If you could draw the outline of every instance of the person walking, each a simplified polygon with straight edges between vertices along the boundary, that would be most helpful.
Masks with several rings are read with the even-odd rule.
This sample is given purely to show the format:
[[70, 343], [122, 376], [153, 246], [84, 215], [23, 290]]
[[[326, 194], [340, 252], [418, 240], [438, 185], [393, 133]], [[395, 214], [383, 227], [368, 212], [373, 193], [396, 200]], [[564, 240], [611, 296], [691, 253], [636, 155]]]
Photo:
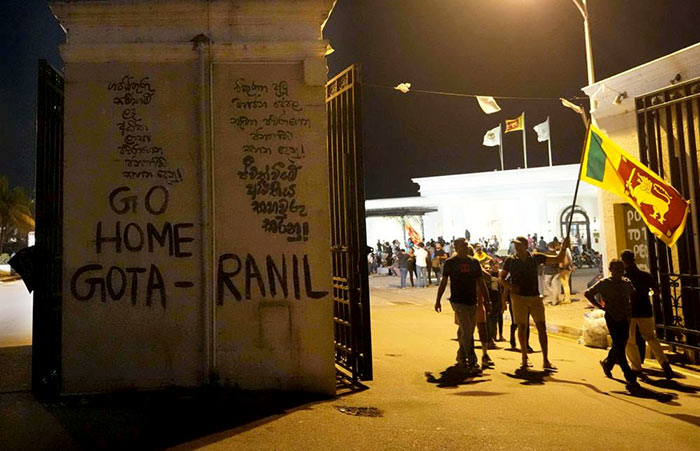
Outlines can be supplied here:
[[439, 285], [441, 281], [441, 277], [442, 269], [444, 263], [448, 256], [443, 249], [442, 244], [439, 242], [435, 244], [435, 248], [434, 255], [432, 261], [432, 269], [435, 274], [436, 278], [436, 284]]
[[408, 271], [408, 261], [409, 257], [405, 250], [406, 249], [399, 249], [397, 257], [398, 267], [400, 274], [400, 288], [402, 289], [406, 288], [406, 278]]
[[515, 254], [507, 257], [499, 276], [502, 285], [509, 289], [513, 308], [513, 319], [518, 327], [518, 336], [520, 344], [522, 360], [520, 370], [527, 371], [528, 364], [526, 334], [526, 327], [529, 317], [532, 316], [536, 326], [543, 356], [543, 369], [555, 372], [556, 368], [548, 359], [548, 341], [546, 327], [544, 305], [538, 289], [538, 278], [537, 269], [540, 264], [557, 264], [564, 259], [564, 249], [569, 243], [568, 236], [564, 241], [562, 250], [557, 255], [539, 254], [529, 254], [528, 249], [528, 239], [522, 236], [514, 239]]
[[416, 261], [415, 252], [413, 248], [411, 248], [408, 253], [407, 266], [408, 273], [410, 278], [411, 287], [415, 287], [414, 282], [414, 275], [417, 280], [416, 265]]
[[632, 392], [640, 388], [636, 375], [629, 366], [625, 354], [625, 349], [628, 339], [630, 327], [630, 319], [632, 315], [632, 300], [635, 295], [635, 290], [630, 280], [624, 277], [625, 267], [622, 261], [617, 259], [612, 259], [609, 264], [610, 276], [599, 281], [585, 292], [584, 296], [595, 306], [605, 310], [605, 320], [612, 339], [612, 346], [606, 358], [600, 362], [604, 373], [608, 378], [612, 378], [612, 370], [616, 364], [620, 366], [627, 382], [626, 388]]
[[428, 253], [425, 249], [424, 243], [420, 242], [415, 252], [416, 261], [416, 265], [418, 284], [419, 287], [426, 287], [427, 281], [427, 265]]
[[499, 262], [494, 257], [485, 268], [491, 276], [489, 283], [489, 294], [491, 302], [491, 311], [487, 320], [487, 328], [490, 341], [489, 344], [489, 349], [497, 349], [495, 341], [505, 341], [503, 334], [503, 312], [505, 311], [506, 305], [502, 298], [502, 293], [503, 289], [498, 281], [499, 267]]
[[564, 260], [559, 265], [559, 281], [564, 293], [564, 297], [561, 304], [571, 304], [571, 275], [573, 271], [573, 261], [570, 246], [565, 248], [565, 256]]
[[464, 238], [459, 238], [454, 241], [454, 246], [456, 254], [446, 260], [443, 269], [443, 276], [439, 286], [434, 307], [435, 311], [440, 313], [442, 308], [441, 301], [449, 279], [450, 285], [450, 303], [455, 313], [455, 317], [458, 325], [458, 336], [459, 346], [456, 358], [458, 366], [465, 367], [473, 372], [478, 372], [473, 336], [477, 318], [477, 296], [484, 296], [482, 279], [483, 275], [481, 267], [478, 261], [468, 253], [468, 246]]
[[662, 367], [665, 377], [669, 380], [676, 376], [671, 367], [667, 357], [663, 352], [659, 341], [655, 333], [655, 324], [652, 307], [649, 296], [658, 296], [659, 289], [656, 282], [651, 274], [642, 270], [636, 265], [634, 252], [626, 248], [620, 255], [625, 268], [624, 276], [631, 281], [635, 291], [632, 301], [632, 311], [629, 329], [629, 334], [625, 350], [632, 370], [639, 375], [643, 374], [641, 357], [636, 337], [636, 330], [639, 329], [642, 339], [648, 343], [656, 359]]

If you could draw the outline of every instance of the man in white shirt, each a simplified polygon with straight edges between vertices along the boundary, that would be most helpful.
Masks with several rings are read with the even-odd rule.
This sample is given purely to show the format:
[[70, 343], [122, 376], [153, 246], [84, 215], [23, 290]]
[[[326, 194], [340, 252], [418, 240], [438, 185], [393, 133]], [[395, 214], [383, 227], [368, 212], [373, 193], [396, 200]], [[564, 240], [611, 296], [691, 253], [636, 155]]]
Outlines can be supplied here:
[[418, 287], [425, 287], [427, 280], [427, 263], [428, 253], [425, 249], [424, 243], [420, 242], [417, 247], [415, 251], [416, 263], [416, 268], [418, 283]]

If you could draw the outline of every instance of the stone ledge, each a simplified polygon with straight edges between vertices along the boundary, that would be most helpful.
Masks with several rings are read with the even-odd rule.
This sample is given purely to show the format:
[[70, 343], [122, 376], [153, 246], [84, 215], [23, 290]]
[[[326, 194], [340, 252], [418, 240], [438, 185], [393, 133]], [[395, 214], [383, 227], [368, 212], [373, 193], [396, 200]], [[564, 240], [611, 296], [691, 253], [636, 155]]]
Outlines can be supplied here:
[[[61, 46], [61, 56], [66, 63], [87, 62], [103, 63], [108, 62], [145, 62], [158, 63], [192, 61], [197, 58], [197, 53], [192, 42], [181, 42], [179, 43], [165, 43], [73, 44]], [[266, 42], [227, 43], [211, 45], [211, 61], [215, 63], [244, 61], [251, 62], [300, 62], [310, 58], [323, 58], [327, 47], [327, 41], [264, 41]]]

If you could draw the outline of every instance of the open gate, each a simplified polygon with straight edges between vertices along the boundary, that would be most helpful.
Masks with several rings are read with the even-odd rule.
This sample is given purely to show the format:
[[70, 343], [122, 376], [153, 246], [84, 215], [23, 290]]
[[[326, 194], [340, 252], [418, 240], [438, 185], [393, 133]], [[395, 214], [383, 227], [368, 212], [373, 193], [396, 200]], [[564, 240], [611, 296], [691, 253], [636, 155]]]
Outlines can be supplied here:
[[691, 204], [685, 231], [672, 249], [648, 232], [650, 267], [660, 286], [660, 301], [654, 304], [657, 332], [661, 341], [693, 351], [697, 360], [700, 349], [700, 233], [698, 212], [700, 197], [698, 154], [700, 147], [700, 78], [640, 96], [635, 99], [641, 161], [675, 187]]
[[331, 238], [335, 360], [339, 370], [349, 372], [353, 382], [372, 379], [372, 361], [367, 257], [365, 222], [363, 161], [362, 157], [360, 109], [361, 89], [358, 66], [350, 66], [326, 84], [326, 103], [328, 134], [327, 146], [329, 162]]
[[32, 355], [32, 390], [40, 397], [54, 396], [60, 391], [61, 368], [62, 265], [63, 172], [64, 81], [62, 75], [44, 60], [40, 60], [38, 76], [37, 122], [36, 187], [35, 257], [33, 271], [36, 280], [34, 284]]

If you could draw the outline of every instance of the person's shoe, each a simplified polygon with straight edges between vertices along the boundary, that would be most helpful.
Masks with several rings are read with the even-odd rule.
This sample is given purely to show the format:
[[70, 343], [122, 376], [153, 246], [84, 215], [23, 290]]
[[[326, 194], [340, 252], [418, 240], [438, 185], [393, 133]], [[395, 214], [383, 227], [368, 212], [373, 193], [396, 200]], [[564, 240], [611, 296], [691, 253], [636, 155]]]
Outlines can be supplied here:
[[495, 366], [494, 362], [492, 361], [488, 355], [482, 357], [482, 369], [484, 369], [491, 368]]
[[606, 377], [611, 378], [612, 378], [612, 374], [611, 370], [602, 359], [600, 362], [599, 362], [601, 366]]
[[488, 346], [488, 349], [491, 350], [495, 350], [500, 349], [495, 343], [494, 341], [491, 341]]
[[554, 366], [551, 362], [548, 361], [543, 363], [543, 370], [549, 372], [554, 372], [558, 371], [558, 368]]
[[535, 352], [532, 347], [528, 345], [527, 348], [527, 353], [533, 353]]
[[664, 370], [664, 375], [667, 380], [670, 380], [674, 378], [677, 378], [678, 376], [672, 369], [669, 363], [665, 362], [662, 366], [663, 372]]
[[507, 340], [502, 336], [501, 336], [496, 340], [499, 342], [506, 342]]
[[626, 388], [630, 393], [634, 394], [638, 393], [642, 391], [642, 387], [640, 385], [637, 381], [631, 381], [626, 384]]

